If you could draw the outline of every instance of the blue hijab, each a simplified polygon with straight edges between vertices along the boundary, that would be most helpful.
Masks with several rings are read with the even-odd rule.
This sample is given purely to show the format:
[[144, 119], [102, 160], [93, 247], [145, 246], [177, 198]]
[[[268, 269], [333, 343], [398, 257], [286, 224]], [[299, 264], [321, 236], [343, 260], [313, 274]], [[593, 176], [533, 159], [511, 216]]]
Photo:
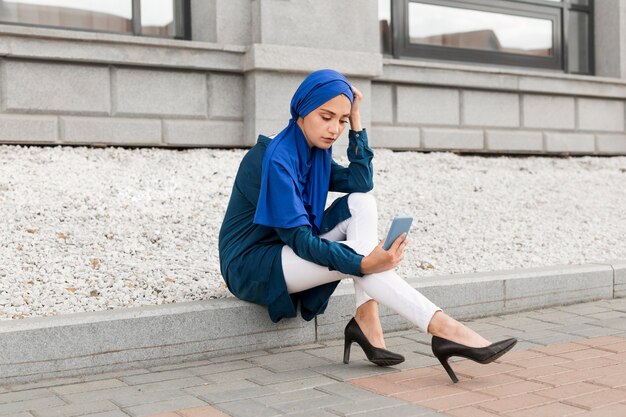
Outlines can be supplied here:
[[305, 137], [297, 122], [298, 117], [304, 117], [326, 102], [343, 93], [353, 103], [353, 94], [348, 80], [338, 72], [326, 69], [311, 73], [300, 85], [292, 98], [290, 111], [292, 117], [287, 126], [272, 141], [263, 156], [260, 193], [253, 223], [271, 227], [290, 228], [305, 225], [311, 225], [313, 235], [318, 235], [320, 229], [329, 187], [332, 156], [332, 149], [309, 148]]

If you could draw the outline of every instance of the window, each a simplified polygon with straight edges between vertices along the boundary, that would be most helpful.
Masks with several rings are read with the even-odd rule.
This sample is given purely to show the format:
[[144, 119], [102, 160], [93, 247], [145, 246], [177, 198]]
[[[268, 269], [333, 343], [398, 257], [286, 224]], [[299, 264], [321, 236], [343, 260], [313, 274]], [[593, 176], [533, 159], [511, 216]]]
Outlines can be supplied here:
[[379, 10], [381, 33], [381, 51], [397, 58], [412, 57], [553, 69], [572, 73], [589, 74], [593, 72], [592, 26], [592, 0], [418, 0], [379, 0]]
[[70, 29], [120, 33], [132, 35], [160, 37], [182, 39], [190, 39], [189, 14], [189, 0], [0, 0], [0, 23], [9, 24], [32, 25], [47, 27], [60, 27]]

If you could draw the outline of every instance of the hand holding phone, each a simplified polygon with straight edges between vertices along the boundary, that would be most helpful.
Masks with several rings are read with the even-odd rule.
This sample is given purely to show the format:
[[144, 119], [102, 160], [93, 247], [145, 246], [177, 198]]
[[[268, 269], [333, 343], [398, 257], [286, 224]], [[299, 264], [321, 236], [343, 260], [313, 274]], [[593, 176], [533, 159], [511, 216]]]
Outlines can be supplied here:
[[383, 246], [383, 250], [388, 250], [396, 239], [403, 233], [408, 233], [412, 223], [413, 219], [411, 216], [401, 216], [397, 217], [394, 217], [390, 228]]

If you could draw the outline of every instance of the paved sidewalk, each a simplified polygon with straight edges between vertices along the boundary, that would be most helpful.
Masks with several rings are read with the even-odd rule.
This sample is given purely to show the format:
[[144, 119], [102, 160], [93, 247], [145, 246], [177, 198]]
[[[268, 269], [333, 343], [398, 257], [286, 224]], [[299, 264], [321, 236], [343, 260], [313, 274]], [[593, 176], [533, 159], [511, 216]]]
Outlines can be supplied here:
[[376, 417], [447, 416], [459, 417], [518, 416], [626, 416], [626, 330], [626, 299], [614, 299], [469, 321], [470, 326], [492, 340], [513, 336], [520, 340], [514, 351], [492, 365], [479, 365], [469, 361], [455, 361], [452, 365], [461, 381], [453, 385], [443, 369], [430, 353], [429, 337], [414, 330], [387, 334], [388, 347], [405, 355], [408, 361], [394, 368], [379, 368], [366, 361], [358, 345], [353, 345], [350, 365], [342, 364], [343, 341], [285, 348], [182, 364], [83, 377], [52, 380], [33, 384], [0, 386], [0, 417], [125, 417], [132, 416], [187, 417], [346, 416]]

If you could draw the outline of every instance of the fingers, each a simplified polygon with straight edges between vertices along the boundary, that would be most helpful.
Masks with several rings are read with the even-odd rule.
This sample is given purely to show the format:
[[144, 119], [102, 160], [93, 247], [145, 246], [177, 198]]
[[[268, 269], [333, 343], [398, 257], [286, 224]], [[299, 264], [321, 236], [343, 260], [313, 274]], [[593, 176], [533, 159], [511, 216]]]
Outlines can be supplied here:
[[406, 239], [407, 234], [406, 233], [402, 233], [394, 242], [391, 247], [390, 250], [397, 251]]

